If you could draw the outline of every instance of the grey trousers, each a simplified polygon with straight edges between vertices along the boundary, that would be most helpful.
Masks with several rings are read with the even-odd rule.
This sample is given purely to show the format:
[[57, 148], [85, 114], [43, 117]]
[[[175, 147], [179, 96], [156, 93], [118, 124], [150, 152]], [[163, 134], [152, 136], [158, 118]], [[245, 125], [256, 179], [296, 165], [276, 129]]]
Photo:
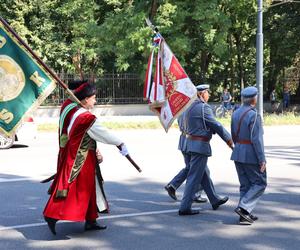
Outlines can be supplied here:
[[250, 213], [255, 207], [258, 201], [264, 192], [266, 188], [267, 184], [267, 178], [266, 171], [263, 173], [260, 172], [260, 166], [258, 165], [235, 162], [235, 164], [240, 184], [240, 198], [238, 206], [244, 209]]
[[[183, 168], [183, 169], [179, 171], [179, 172], [168, 184], [174, 188], [175, 190], [179, 188], [186, 179], [188, 174], [188, 172], [187, 168]], [[201, 193], [203, 190], [203, 189], [200, 182], [199, 188], [198, 186], [196, 193], [197, 192]], [[208, 168], [207, 167], [206, 171], [209, 176], [210, 174], [210, 172]]]
[[183, 211], [191, 209], [192, 204], [194, 195], [199, 187], [200, 184], [206, 193], [209, 200], [211, 204], [215, 204], [219, 201], [219, 197], [216, 195], [213, 183], [206, 171], [207, 167], [207, 161], [208, 157], [197, 153], [184, 153], [184, 159], [185, 159], [187, 175], [185, 188], [183, 196], [180, 207], [180, 210]]

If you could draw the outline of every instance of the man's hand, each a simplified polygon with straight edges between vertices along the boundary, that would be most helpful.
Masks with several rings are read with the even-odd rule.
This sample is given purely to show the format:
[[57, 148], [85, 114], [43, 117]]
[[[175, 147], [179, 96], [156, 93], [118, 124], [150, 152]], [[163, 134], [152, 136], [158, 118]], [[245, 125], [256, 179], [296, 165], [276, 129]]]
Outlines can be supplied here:
[[233, 141], [231, 139], [227, 141], [227, 145], [233, 150], [234, 146], [233, 148]]
[[262, 162], [260, 165], [260, 169], [261, 173], [264, 173], [266, 169], [266, 162]]
[[96, 150], [96, 156], [98, 161], [98, 165], [99, 164], [103, 162], [103, 157], [98, 148]]
[[121, 148], [120, 153], [124, 156], [128, 155], [129, 153], [125, 144], [123, 142], [120, 146]]

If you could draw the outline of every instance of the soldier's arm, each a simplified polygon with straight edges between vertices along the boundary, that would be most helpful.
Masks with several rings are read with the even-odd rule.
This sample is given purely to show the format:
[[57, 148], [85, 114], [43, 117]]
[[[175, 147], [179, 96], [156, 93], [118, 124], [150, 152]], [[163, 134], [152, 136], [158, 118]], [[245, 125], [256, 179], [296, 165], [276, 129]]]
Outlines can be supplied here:
[[251, 141], [253, 145], [255, 152], [260, 164], [262, 164], [266, 162], [264, 151], [263, 131], [262, 122], [261, 116], [258, 113], [251, 118], [250, 131]]
[[222, 125], [222, 124], [215, 119], [212, 109], [209, 105], [205, 105], [204, 108], [204, 119], [207, 127], [209, 127], [212, 131], [216, 133], [230, 146], [232, 143], [232, 139], [230, 134]]

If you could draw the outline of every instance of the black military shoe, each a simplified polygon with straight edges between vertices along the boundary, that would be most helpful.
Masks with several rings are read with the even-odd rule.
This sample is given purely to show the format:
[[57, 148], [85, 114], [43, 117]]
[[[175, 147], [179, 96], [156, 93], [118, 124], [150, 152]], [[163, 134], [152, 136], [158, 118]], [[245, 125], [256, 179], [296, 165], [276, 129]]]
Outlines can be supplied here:
[[94, 230], [104, 230], [108, 227], [105, 225], [100, 225], [95, 221], [86, 221], [85, 225], [84, 227], [85, 231]]
[[229, 198], [230, 197], [226, 196], [224, 197], [217, 202], [218, 203], [212, 204], [212, 206], [213, 210], [217, 210], [219, 207], [220, 206], [226, 203], [229, 199]]
[[240, 217], [241, 217], [247, 221], [251, 223], [253, 223], [253, 221], [250, 216], [250, 215], [245, 209], [238, 207], [234, 210]]
[[200, 203], [206, 203], [208, 200], [206, 198], [202, 198], [200, 195], [199, 197], [195, 197], [193, 200], [193, 202]]
[[48, 217], [44, 216], [45, 221], [46, 221], [51, 232], [55, 235], [56, 235], [56, 229], [55, 231], [56, 222], [59, 220]]
[[239, 224], [242, 225], [252, 225], [252, 223], [246, 220], [242, 217], [240, 215]]
[[172, 199], [177, 200], [176, 193], [175, 194], [176, 191], [172, 186], [168, 184], [169, 185], [167, 185], [164, 187], [165, 189], [168, 193], [168, 194]]
[[258, 217], [250, 213], [249, 215], [252, 220], [254, 221], [258, 220]]
[[180, 216], [189, 215], [194, 215], [199, 214], [200, 211], [198, 210], [192, 209], [188, 209], [190, 210], [182, 210], [184, 211], [180, 210], [179, 209], [178, 213]]

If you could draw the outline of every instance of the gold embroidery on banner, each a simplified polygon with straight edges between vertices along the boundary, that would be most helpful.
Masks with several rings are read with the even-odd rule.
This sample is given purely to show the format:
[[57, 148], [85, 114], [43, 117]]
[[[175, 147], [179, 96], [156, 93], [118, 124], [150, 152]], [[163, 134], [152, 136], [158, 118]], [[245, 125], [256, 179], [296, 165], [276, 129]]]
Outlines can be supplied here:
[[[10, 40], [11, 39], [14, 44], [21, 50], [21, 52], [26, 54], [34, 63], [47, 77], [49, 82], [47, 85], [39, 95], [34, 103], [28, 108], [26, 113], [24, 114], [26, 115], [31, 114], [35, 109], [41, 105], [41, 104], [51, 92], [55, 89], [56, 85], [55, 81], [53, 79], [49, 73], [42, 67], [38, 66], [38, 63], [27, 50], [23, 46], [18, 43], [18, 41], [0, 21], [0, 29], [3, 29], [6, 34]], [[6, 136], [10, 136], [14, 134], [22, 122], [22, 120], [19, 120], [10, 131], [7, 131], [1, 127], [0, 128], [0, 132], [6, 135]], [[6, 45], [9, 46], [9, 44], [7, 41]], [[1, 89], [1, 85], [0, 83], [0, 87]], [[1, 99], [0, 97], [0, 101], [1, 103]], [[25, 81], [24, 84], [25, 86]]]
[[0, 50], [6, 43], [6, 38], [2, 36], [0, 36]]
[[166, 70], [164, 75], [165, 79], [166, 91], [166, 95], [167, 99], [168, 99], [173, 95], [177, 88], [178, 83], [177, 82], [176, 76], [171, 72], [168, 70]]
[[17, 62], [13, 61], [15, 60], [10, 57], [5, 55], [0, 55], [0, 102], [3, 101], [7, 101], [11, 100], [15, 98], [20, 94], [23, 89], [25, 85], [25, 77], [24, 73], [22, 69]]
[[38, 87], [42, 87], [41, 86], [46, 80], [40, 76], [39, 75], [37, 71], [36, 71], [30, 76], [30, 80], [32, 80]]
[[2, 120], [7, 124], [8, 124], [12, 121], [14, 117], [13, 113], [12, 113], [5, 109], [2, 109], [0, 112], [0, 120]]

